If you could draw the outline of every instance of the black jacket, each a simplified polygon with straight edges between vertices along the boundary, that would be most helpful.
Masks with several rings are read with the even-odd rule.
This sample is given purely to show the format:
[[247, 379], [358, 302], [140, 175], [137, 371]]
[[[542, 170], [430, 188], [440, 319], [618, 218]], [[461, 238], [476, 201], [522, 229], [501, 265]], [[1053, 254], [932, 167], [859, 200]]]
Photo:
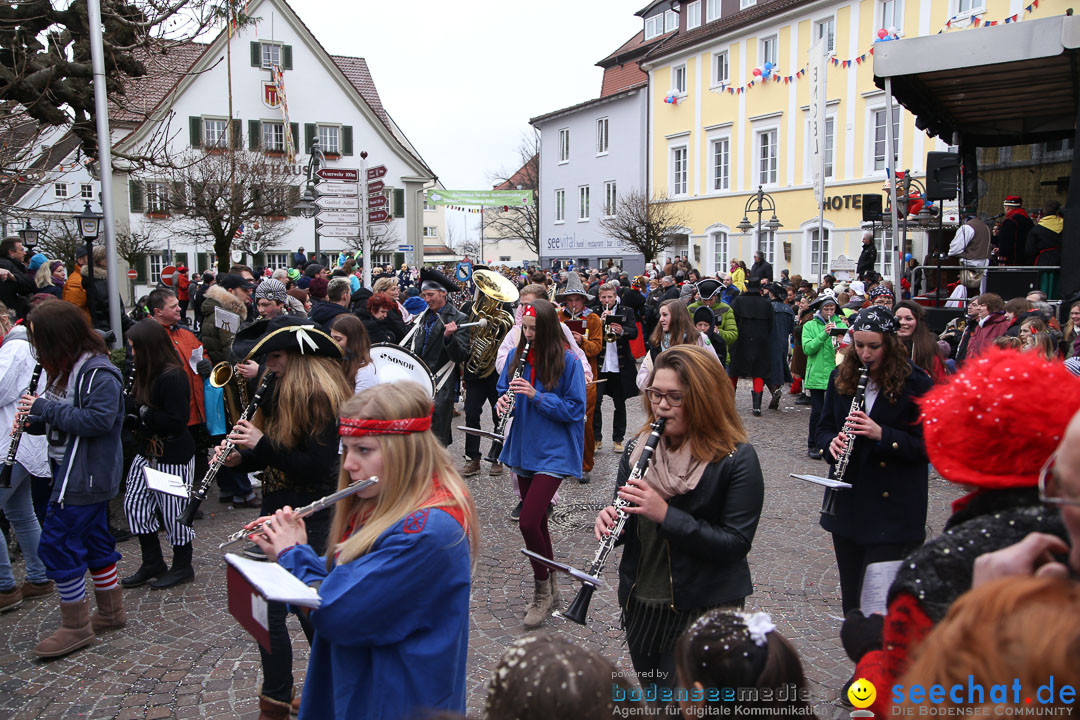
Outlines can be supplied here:
[[767, 297], [753, 293], [746, 293], [736, 297], [731, 306], [738, 329], [738, 337], [731, 349], [731, 360], [728, 370], [729, 375], [736, 377], [749, 377], [770, 378], [772, 369], [771, 338], [774, 312], [771, 301]]
[[[623, 333], [615, 343], [619, 362], [619, 380], [622, 390], [624, 399], [634, 397], [638, 394], [636, 379], [637, 367], [630, 345], [630, 341], [637, 338], [638, 334], [636, 322], [636, 315], [632, 309], [618, 302], [612, 312], [619, 318], [618, 323], [623, 327]], [[597, 371], [601, 373], [608, 347], [607, 342], [602, 342], [600, 352], [597, 358]]]
[[1028, 232], [1026, 240], [1026, 253], [1029, 263], [1040, 266], [1055, 265], [1060, 265], [1061, 261], [1062, 234], [1054, 231], [1044, 225], [1037, 224]]
[[309, 313], [309, 319], [317, 324], [325, 331], [329, 334], [330, 326], [337, 315], [350, 313], [348, 309], [336, 303], [320, 300], [315, 300]]
[[645, 298], [638, 290], [631, 288], [621, 288], [618, 293], [621, 304], [626, 306], [634, 311], [636, 320], [642, 321], [645, 309]]
[[773, 268], [771, 264], [766, 261], [762, 260], [753, 263], [747, 275], [747, 279], [751, 279], [758, 278], [764, 280], [773, 280]]
[[[665, 519], [658, 529], [659, 537], [668, 545], [673, 599], [676, 611], [690, 610], [737, 603], [754, 592], [747, 560], [760, 517], [763, 502], [764, 482], [758, 458], [752, 444], [739, 444], [732, 453], [719, 461], [708, 465], [698, 485], [691, 492], [671, 498]], [[641, 548], [638, 534], [637, 515], [629, 515], [622, 539], [624, 550], [619, 570], [618, 602], [625, 607], [636, 579]], [[618, 471], [616, 490], [625, 483], [631, 472], [629, 459], [635, 444], [630, 442], [623, 455]]]
[[[189, 417], [190, 387], [187, 375], [181, 367], [166, 372], [155, 379], [150, 389], [150, 399], [152, 406], [139, 406], [132, 396], [127, 396], [125, 400], [129, 414], [136, 415], [139, 419], [135, 428], [136, 452], [146, 458], [169, 464], [184, 464], [193, 457], [195, 450], [193, 438], [187, 429]], [[152, 456], [152, 441], [155, 436], [161, 445], [161, 453], [156, 458]]]
[[[849, 466], [843, 481], [853, 484], [852, 488], [837, 491], [836, 515], [821, 515], [820, 524], [825, 530], [862, 545], [877, 544], [900, 544], [924, 541], [928, 496], [928, 462], [919, 415], [918, 399], [932, 387], [932, 381], [925, 371], [911, 365], [900, 399], [891, 405], [883, 395], [878, 396], [869, 414], [870, 418], [882, 427], [882, 439], [877, 442], [861, 437], [855, 439]], [[816, 431], [817, 447], [826, 449], [824, 457], [833, 466], [835, 461], [827, 449], [842, 427], [849, 412], [853, 396], [838, 394], [835, 385], [838, 370], [834, 370], [828, 383], [823, 410]]]
[[29, 272], [24, 264], [9, 257], [0, 257], [0, 268], [7, 270], [13, 274], [13, 279], [0, 281], [0, 299], [9, 309], [14, 310], [19, 318], [24, 318], [29, 308], [29, 299], [37, 290], [33, 276]]
[[872, 241], [863, 245], [857, 263], [856, 273], [858, 278], [864, 278], [866, 274], [875, 270], [877, 258], [876, 244]]

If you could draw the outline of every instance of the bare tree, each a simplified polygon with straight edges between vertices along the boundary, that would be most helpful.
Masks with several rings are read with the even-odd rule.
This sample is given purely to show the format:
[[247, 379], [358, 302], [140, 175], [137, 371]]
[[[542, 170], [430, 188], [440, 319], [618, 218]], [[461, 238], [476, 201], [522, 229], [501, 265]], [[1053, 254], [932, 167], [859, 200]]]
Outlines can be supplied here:
[[684, 212], [677, 205], [659, 194], [650, 198], [645, 192], [634, 190], [618, 198], [615, 216], [601, 220], [601, 226], [607, 235], [620, 242], [627, 249], [642, 253], [647, 262], [653, 260], [676, 242], [676, 235], [684, 233], [687, 220]]
[[[401, 235], [397, 222], [390, 224], [386, 233], [380, 236], [371, 235], [371, 254], [393, 253], [401, 242]], [[355, 253], [362, 250], [362, 238], [358, 237], [351, 237], [349, 238], [331, 238], [336, 241], [340, 240], [347, 248]]]
[[136, 227], [119, 228], [116, 233], [116, 245], [118, 254], [128, 266], [134, 268], [145, 259], [147, 255], [161, 249], [164, 245], [164, 230], [159, 224], [142, 222]]
[[502, 170], [490, 176], [496, 190], [533, 190], [533, 200], [531, 204], [520, 206], [508, 206], [490, 213], [486, 216], [485, 223], [489, 236], [501, 239], [522, 239], [531, 251], [539, 257], [540, 239], [539, 206], [539, 141], [537, 135], [523, 137], [517, 149], [520, 165], [517, 169], [509, 172]]
[[85, 249], [85, 242], [80, 235], [75, 221], [69, 218], [63, 218], [53, 217], [42, 227], [36, 251], [46, 255], [50, 259], [58, 259], [62, 261], [67, 269], [74, 270], [76, 259]]

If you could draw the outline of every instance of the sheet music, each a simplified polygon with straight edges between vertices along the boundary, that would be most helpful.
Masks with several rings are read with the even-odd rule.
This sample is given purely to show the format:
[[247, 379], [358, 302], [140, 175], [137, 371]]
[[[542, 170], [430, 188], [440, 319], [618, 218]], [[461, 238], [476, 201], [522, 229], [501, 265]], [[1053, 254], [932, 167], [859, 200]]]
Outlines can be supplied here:
[[867, 616], [875, 613], [885, 615], [887, 611], [887, 599], [888, 591], [904, 561], [899, 560], [873, 563], [866, 567], [861, 590], [860, 604], [863, 614]]
[[802, 474], [790, 473], [791, 477], [831, 488], [851, 489], [852, 484], [824, 477], [807, 474]]
[[226, 310], [220, 307], [215, 307], [214, 325], [218, 328], [234, 334], [237, 332], [240, 322], [240, 315]]
[[240, 572], [249, 583], [267, 600], [286, 603], [301, 607], [318, 608], [321, 604], [321, 599], [315, 589], [306, 585], [278, 564], [251, 560], [236, 554], [225, 554], [226, 561]]
[[166, 494], [188, 499], [189, 495], [189, 490], [185, 482], [180, 476], [167, 473], [149, 467], [145, 467], [144, 472], [147, 483], [150, 489]]

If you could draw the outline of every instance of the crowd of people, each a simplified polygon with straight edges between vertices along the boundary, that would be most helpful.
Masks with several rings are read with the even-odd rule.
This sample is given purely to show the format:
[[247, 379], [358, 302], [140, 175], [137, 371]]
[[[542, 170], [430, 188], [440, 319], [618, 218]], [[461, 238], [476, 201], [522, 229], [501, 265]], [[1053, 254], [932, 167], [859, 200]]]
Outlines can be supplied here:
[[[591, 482], [596, 453], [604, 450], [604, 397], [611, 399], [610, 450], [621, 456], [609, 503], [594, 519], [597, 543], [622, 528], [617, 588], [621, 625], [640, 686], [621, 680], [609, 660], [546, 633], [525, 635], [507, 650], [490, 684], [487, 717], [606, 717], [628, 706], [667, 706], [691, 717], [728, 702], [720, 688], [756, 689], [738, 702], [765, 711], [813, 714], [799, 654], [767, 615], [745, 608], [754, 587], [749, 560], [762, 511], [765, 485], [748, 422], [735, 409], [740, 377], [749, 380], [751, 418], [778, 409], [785, 389], [809, 411], [807, 457], [828, 465], [820, 524], [832, 537], [845, 622], [840, 636], [859, 676], [883, 687], [973, 675], [990, 686], [996, 671], [1038, 656], [1047, 671], [1068, 677], [1075, 654], [1050, 655], [1035, 644], [1010, 658], [993, 658], [993, 646], [1016, 637], [981, 638], [983, 657], [959, 654], [987, 613], [1009, 621], [1025, 611], [1051, 616], [1076, 595], [1065, 578], [1080, 569], [1075, 542], [1080, 541], [1080, 455], [1073, 451], [1080, 434], [1080, 301], [1055, 313], [1043, 289], [1012, 299], [981, 291], [942, 333], [930, 328], [926, 304], [907, 276], [898, 286], [875, 273], [876, 249], [869, 233], [854, 278], [810, 281], [775, 270], [762, 254], [706, 278], [683, 257], [648, 264], [642, 276], [596, 270], [376, 267], [371, 288], [362, 286], [356, 257], [327, 268], [298, 252], [292, 268], [233, 267], [189, 281], [183, 266], [173, 287], [155, 287], [128, 314], [120, 353], [108, 352], [104, 255], [66, 277], [63, 265], [34, 254], [25, 268], [17, 240], [0, 245], [0, 293], [0, 406], [19, 443], [9, 488], [0, 488], [0, 508], [25, 560], [25, 581], [17, 586], [5, 544], [0, 544], [0, 613], [57, 594], [61, 625], [33, 648], [39, 658], [61, 657], [126, 624], [123, 594], [144, 586], [164, 591], [195, 579], [194, 532], [183, 517], [187, 499], [150, 489], [149, 469], [178, 477], [189, 489], [210, 476], [222, 504], [259, 510], [245, 556], [275, 562], [320, 593], [317, 611], [268, 604], [269, 647], [261, 648], [260, 718], [406, 717], [425, 708], [464, 713], [470, 582], [480, 542], [477, 512], [466, 483], [483, 470], [505, 478], [520, 500], [512, 514], [532, 559], [533, 593], [521, 616], [525, 629], [536, 630], [563, 605], [548, 515], [562, 482]], [[930, 466], [948, 480], [977, 489], [959, 503], [942, 537], [925, 538]], [[863, 615], [859, 597], [869, 566], [902, 560], [884, 615]], [[139, 541], [140, 565], [120, 578], [117, 525], [108, 503], [122, 491], [125, 523]], [[307, 680], [297, 693], [286, 616], [295, 610], [310, 648]], [[329, 509], [301, 518], [293, 510], [369, 477], [379, 481]], [[376, 358], [376, 346], [407, 354], [422, 370], [419, 382], [402, 381]], [[1023, 421], [1033, 392], [1060, 400], [1034, 424]], [[641, 394], [646, 427], [628, 428], [626, 403]], [[450, 458], [455, 432], [465, 434], [463, 461]], [[486, 406], [500, 435], [480, 428]], [[888, 713], [889, 694], [880, 691], [873, 709]], [[86, 593], [85, 574], [92, 577], [96, 613]], [[1023, 584], [1001, 578], [1037, 574]], [[158, 531], [172, 548], [167, 563]]]

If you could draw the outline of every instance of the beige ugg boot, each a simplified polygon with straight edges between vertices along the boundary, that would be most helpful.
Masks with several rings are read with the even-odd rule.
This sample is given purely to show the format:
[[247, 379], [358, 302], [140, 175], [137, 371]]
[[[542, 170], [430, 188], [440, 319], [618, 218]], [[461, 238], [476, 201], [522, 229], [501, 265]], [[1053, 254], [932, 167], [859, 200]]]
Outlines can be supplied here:
[[93, 643], [95, 635], [89, 620], [89, 606], [87, 597], [77, 602], [70, 603], [60, 602], [61, 618], [61, 627], [51, 635], [39, 642], [33, 651], [36, 656], [43, 658], [59, 657], [67, 654], [77, 649]]
[[118, 586], [110, 590], [104, 591], [95, 591], [97, 610], [91, 618], [91, 624], [95, 633], [100, 633], [108, 630], [121, 628], [126, 625], [126, 616], [122, 602], [122, 588]]

